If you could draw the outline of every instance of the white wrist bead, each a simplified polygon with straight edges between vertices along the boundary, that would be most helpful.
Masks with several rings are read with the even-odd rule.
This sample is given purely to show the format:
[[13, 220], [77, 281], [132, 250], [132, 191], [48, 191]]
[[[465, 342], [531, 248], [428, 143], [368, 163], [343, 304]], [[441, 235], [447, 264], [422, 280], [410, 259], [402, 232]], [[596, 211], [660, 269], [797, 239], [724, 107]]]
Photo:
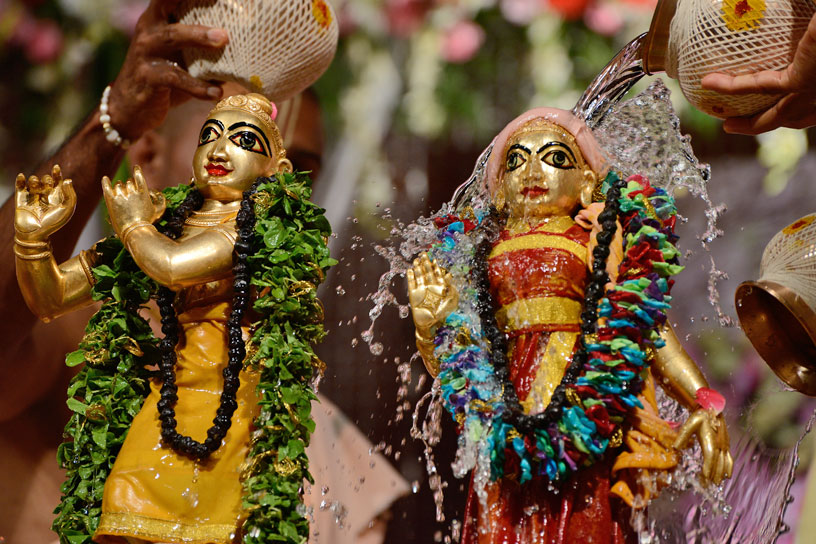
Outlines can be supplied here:
[[107, 86], [103, 92], [99, 108], [100, 114], [99, 118], [105, 134], [106, 140], [115, 145], [127, 149], [131, 143], [129, 141], [123, 139], [116, 129], [113, 128], [111, 124], [111, 118], [109, 114], [109, 103], [108, 103], [111, 90], [111, 85]]

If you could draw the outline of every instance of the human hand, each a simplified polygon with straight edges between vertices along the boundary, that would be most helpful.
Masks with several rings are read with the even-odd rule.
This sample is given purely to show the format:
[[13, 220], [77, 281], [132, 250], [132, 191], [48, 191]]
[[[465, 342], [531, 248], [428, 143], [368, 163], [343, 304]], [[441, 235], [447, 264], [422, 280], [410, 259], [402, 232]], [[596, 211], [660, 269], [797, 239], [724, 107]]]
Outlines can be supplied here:
[[16, 206], [14, 222], [17, 239], [28, 242], [42, 242], [46, 240], [69, 221], [76, 208], [76, 194], [70, 179], [63, 180], [60, 167], [54, 164], [51, 175], [46, 175], [41, 179], [36, 176], [30, 176], [27, 181], [22, 173], [17, 176], [15, 186], [15, 198]]
[[150, 191], [139, 167], [134, 167], [134, 178], [112, 186], [110, 180], [106, 175], [102, 180], [102, 188], [112, 227], [119, 237], [127, 228], [139, 224], [151, 224], [160, 218], [166, 207], [164, 196], [160, 193]]
[[196, 25], [188, 25], [167, 22], [181, 0], [152, 0], [139, 19], [123, 65], [111, 87], [109, 102], [109, 113], [112, 125], [124, 138], [134, 141], [147, 131], [158, 127], [164, 119], [170, 107], [193, 97], [205, 100], [214, 100], [221, 97], [222, 91], [220, 87], [193, 77], [181, 65], [181, 49], [186, 47], [221, 48], [229, 41], [225, 30]]
[[783, 97], [770, 108], [751, 117], [727, 119], [722, 127], [728, 133], [758, 134], [781, 127], [798, 128], [805, 128], [816, 125], [816, 87], [813, 83], [816, 79], [816, 17], [814, 17], [800, 40], [792, 62], [786, 69], [777, 71], [767, 70], [745, 75], [731, 76], [720, 73], [707, 74], [701, 81], [702, 88], [726, 94], [779, 94]]
[[414, 323], [419, 335], [426, 339], [432, 337], [432, 330], [444, 321], [447, 316], [455, 309], [458, 303], [458, 293], [453, 284], [451, 275], [436, 264], [431, 262], [426, 252], [420, 258], [413, 260], [413, 267], [407, 271], [407, 277], [409, 297]]
[[700, 408], [695, 410], [681, 428], [673, 448], [680, 449], [685, 448], [691, 439], [692, 435], [696, 435], [701, 447], [703, 458], [703, 467], [699, 478], [704, 485], [710, 482], [718, 486], [723, 480], [732, 476], [733, 461], [729, 451], [729, 438], [725, 421], [722, 415], [710, 409]]

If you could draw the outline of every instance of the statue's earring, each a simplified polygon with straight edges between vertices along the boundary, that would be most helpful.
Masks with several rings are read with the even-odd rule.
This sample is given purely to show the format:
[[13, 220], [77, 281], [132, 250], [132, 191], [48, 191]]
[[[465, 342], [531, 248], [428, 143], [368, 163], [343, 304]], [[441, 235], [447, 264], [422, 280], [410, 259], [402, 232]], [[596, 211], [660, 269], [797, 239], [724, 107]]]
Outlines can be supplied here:
[[592, 204], [594, 199], [597, 184], [597, 177], [593, 171], [589, 170], [584, 170], [584, 178], [585, 184], [580, 195], [581, 205], [585, 208]]
[[289, 173], [294, 171], [293, 165], [289, 159], [284, 158], [279, 160], [277, 164], [278, 166], [278, 172]]
[[497, 211], [503, 211], [506, 203], [504, 194], [500, 186], [496, 191], [496, 192], [493, 198], [493, 205]]

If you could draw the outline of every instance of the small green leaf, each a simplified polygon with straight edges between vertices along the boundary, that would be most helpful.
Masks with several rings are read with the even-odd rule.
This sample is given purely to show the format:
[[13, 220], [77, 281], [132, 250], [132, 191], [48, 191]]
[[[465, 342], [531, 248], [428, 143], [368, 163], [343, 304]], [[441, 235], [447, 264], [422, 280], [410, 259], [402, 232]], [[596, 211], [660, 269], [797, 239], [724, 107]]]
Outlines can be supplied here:
[[65, 361], [68, 367], [74, 367], [82, 364], [85, 360], [84, 350], [80, 349], [67, 354]]

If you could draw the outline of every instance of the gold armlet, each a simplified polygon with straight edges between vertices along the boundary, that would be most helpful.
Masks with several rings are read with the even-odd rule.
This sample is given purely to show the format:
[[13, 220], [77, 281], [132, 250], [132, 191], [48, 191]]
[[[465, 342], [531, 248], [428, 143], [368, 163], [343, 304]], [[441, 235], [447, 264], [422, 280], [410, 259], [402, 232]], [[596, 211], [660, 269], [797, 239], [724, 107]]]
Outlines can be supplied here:
[[14, 243], [19, 246], [24, 248], [31, 249], [45, 249], [50, 250], [50, 242], [46, 240], [47, 241], [24, 241], [15, 236], [14, 239]]
[[230, 243], [230, 244], [234, 246], [237, 240], [237, 233], [233, 234], [234, 231], [231, 232], [227, 227], [220, 226], [216, 226], [209, 229], [217, 232], [225, 237]]
[[138, 228], [143, 227], [152, 226], [152, 224], [146, 221], [138, 221], [124, 228], [119, 237], [123, 244], [127, 247], [127, 239], [128, 235]]
[[39, 253], [31, 254], [27, 254], [22, 252], [16, 247], [14, 247], [14, 252], [17, 257], [23, 260], [39, 260], [47, 258], [51, 256], [52, 254], [50, 250], [47, 250]]

